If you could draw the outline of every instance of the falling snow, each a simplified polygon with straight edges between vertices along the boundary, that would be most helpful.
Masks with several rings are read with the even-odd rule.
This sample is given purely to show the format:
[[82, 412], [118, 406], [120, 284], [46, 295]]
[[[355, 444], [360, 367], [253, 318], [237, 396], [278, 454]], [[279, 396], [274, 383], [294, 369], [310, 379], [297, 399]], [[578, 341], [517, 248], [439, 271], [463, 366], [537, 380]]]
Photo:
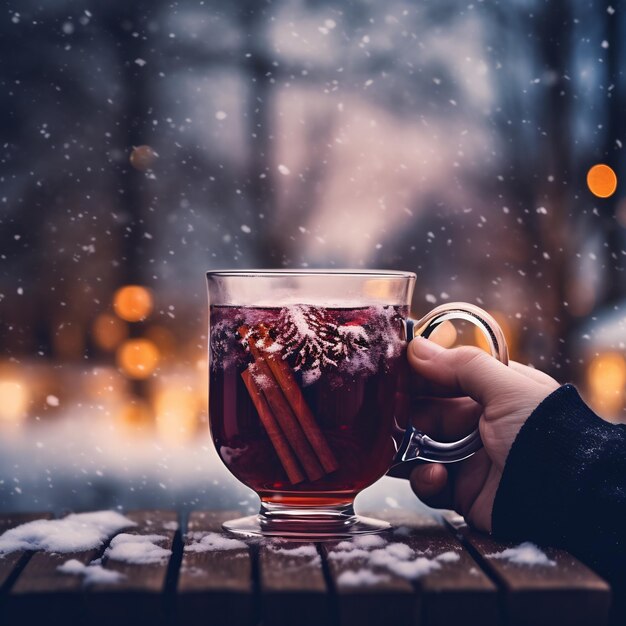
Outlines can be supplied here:
[[[503, 316], [519, 359], [587, 388], [593, 360], [609, 352], [624, 360], [625, 210], [619, 197], [591, 197], [584, 175], [594, 160], [620, 156], [624, 138], [613, 132], [624, 108], [623, 89], [613, 75], [625, 27], [615, 5], [567, 7], [567, 15], [553, 15], [549, 2], [511, 3], [506, 24], [481, 3], [442, 12], [436, 3], [403, 2], [362, 4], [357, 20], [342, 6], [279, 2], [271, 13], [223, 11], [217, 2], [162, 5], [155, 22], [132, 1], [123, 20], [114, 2], [88, 10], [59, 3], [13, 3], [2, 26], [3, 41], [12, 54], [3, 76], [4, 97], [13, 112], [4, 118], [0, 306], [3, 364], [0, 373], [0, 505], [5, 510], [55, 510], [117, 507], [236, 506], [247, 494], [222, 465], [208, 435], [206, 400], [206, 318], [203, 270], [225, 267], [378, 267], [416, 271], [415, 315], [443, 301], [467, 300]], [[160, 362], [149, 379], [134, 381], [118, 364], [117, 353], [126, 336], [148, 338], [158, 349]], [[154, 312], [143, 322], [119, 323], [111, 304], [114, 291], [128, 281], [147, 285], [154, 297]], [[412, 496], [382, 480], [375, 504], [413, 503]], [[140, 142], [159, 156], [138, 169], [131, 155]], [[399, 354], [390, 323], [369, 344], [383, 343]], [[609, 414], [607, 395], [598, 406], [612, 419], [625, 420], [623, 402]], [[349, 355], [352, 365], [367, 352], [356, 349]]]
[[46, 404], [52, 407], [58, 407], [60, 403], [59, 399], [58, 397], [51, 394], [46, 397]]

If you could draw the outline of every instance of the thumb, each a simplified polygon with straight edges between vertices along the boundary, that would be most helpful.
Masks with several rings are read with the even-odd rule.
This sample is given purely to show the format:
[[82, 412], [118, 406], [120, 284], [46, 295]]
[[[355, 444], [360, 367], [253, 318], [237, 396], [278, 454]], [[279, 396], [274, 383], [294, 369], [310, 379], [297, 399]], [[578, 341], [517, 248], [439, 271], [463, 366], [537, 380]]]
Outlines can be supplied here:
[[484, 406], [511, 393], [518, 393], [526, 381], [523, 376], [480, 349], [467, 346], [450, 349], [444, 348], [425, 338], [417, 337], [409, 344], [408, 355], [409, 363], [416, 374], [423, 379], [420, 386], [427, 388], [423, 395], [469, 396]]

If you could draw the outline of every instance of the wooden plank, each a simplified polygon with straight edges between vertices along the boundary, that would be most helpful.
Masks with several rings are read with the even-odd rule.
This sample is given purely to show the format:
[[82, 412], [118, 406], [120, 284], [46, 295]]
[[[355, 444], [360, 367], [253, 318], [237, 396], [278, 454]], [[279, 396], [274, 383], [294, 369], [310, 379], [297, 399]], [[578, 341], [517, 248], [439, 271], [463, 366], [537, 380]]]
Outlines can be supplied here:
[[5, 599], [4, 615], [9, 623], [36, 623], [40, 621], [55, 624], [81, 624], [86, 623], [88, 615], [82, 576], [63, 573], [58, 570], [59, 566], [72, 559], [86, 565], [101, 556], [105, 546], [96, 549], [70, 553], [58, 554], [46, 552], [35, 552], [21, 573]]
[[64, 623], [81, 624], [84, 616], [81, 590], [82, 582], [78, 577], [68, 576], [59, 572], [57, 568], [71, 558], [86, 564], [100, 555], [102, 548], [98, 549], [62, 554], [34, 552], [4, 599], [2, 610], [2, 618], [9, 624], [17, 623], [32, 624], [43, 621], [49, 624], [60, 624]]
[[[392, 603], [402, 606], [398, 600], [405, 605], [401, 612], [393, 616], [393, 621], [434, 625], [457, 624], [467, 619], [467, 615], [480, 616], [480, 623], [487, 625], [501, 623], [497, 588], [463, 546], [440, 522], [429, 516], [395, 510], [371, 514], [392, 523], [393, 530], [380, 536], [386, 543], [385, 550], [391, 550], [390, 545], [397, 544], [406, 548], [411, 556], [406, 559], [405, 577], [397, 576], [385, 566], [374, 566], [365, 558], [335, 563], [341, 555], [332, 552], [341, 544], [329, 545], [329, 563], [333, 577], [337, 582], [341, 623], [355, 623], [360, 620], [371, 619], [372, 613], [383, 608], [383, 613], [375, 618], [381, 623], [385, 623], [391, 619], [388, 610]], [[354, 587], [350, 589], [342, 588], [340, 575], [346, 571], [355, 571], [361, 569], [369, 570], [378, 575], [390, 577], [395, 587], [396, 600], [381, 602], [373, 599], [373, 607], [366, 606], [370, 600], [367, 595], [372, 586]], [[408, 596], [412, 591], [413, 597], [412, 601]], [[349, 594], [349, 602], [343, 597]]]
[[86, 565], [100, 555], [101, 550], [90, 550], [65, 554], [57, 554], [41, 552], [35, 552], [29, 560], [5, 599], [3, 614], [7, 623], [35, 624], [41, 622], [49, 624], [61, 624], [66, 623], [83, 624], [84, 611], [82, 593], [82, 580], [76, 576], [69, 576], [58, 572], [58, 567], [70, 559], [75, 559]]
[[177, 535], [179, 529], [177, 513], [169, 511], [135, 511], [124, 514], [138, 525], [126, 531], [126, 535], [141, 536], [153, 535], [165, 537], [165, 540], [155, 540], [154, 545], [172, 551], [172, 555], [151, 563], [136, 563], [110, 559], [105, 555], [101, 563], [105, 570], [118, 572], [122, 577], [119, 581], [112, 584], [94, 584], [84, 590], [86, 611], [89, 625], [108, 624], [128, 626], [146, 623], [153, 625], [166, 624], [171, 611], [170, 600], [166, 595], [166, 586], [170, 561], [179, 559], [182, 546]]
[[226, 624], [233, 626], [252, 623], [257, 614], [253, 576], [255, 569], [252, 550], [246, 547], [224, 550], [190, 551], [189, 546], [196, 544], [211, 533], [224, 538], [233, 538], [222, 530], [221, 525], [224, 521], [240, 516], [241, 512], [193, 512], [190, 516], [184, 543], [187, 549], [183, 553], [177, 588], [177, 623], [187, 626], [214, 624]]
[[[16, 551], [0, 557], [0, 594], [6, 591], [13, 583], [20, 571], [25, 565], [32, 553], [23, 551]], [[0, 534], [10, 529], [25, 523], [41, 519], [52, 519], [51, 513], [20, 513], [0, 516]]]
[[258, 543], [259, 557], [259, 575], [263, 620], [264, 626], [280, 626], [296, 623], [302, 626], [327, 624], [331, 621], [329, 594], [322, 567], [321, 557], [315, 544], [311, 542], [299, 542], [275, 540], [267, 538]]
[[[349, 560], [342, 557], [345, 552], [342, 548], [348, 544], [358, 545], [360, 539], [338, 541], [326, 541], [321, 544], [321, 549], [328, 566], [328, 571], [333, 587], [339, 622], [343, 626], [361, 626], [366, 623], [370, 626], [386, 626], [390, 624], [397, 626], [406, 626], [417, 624], [420, 609], [419, 600], [411, 583], [405, 579], [389, 572], [384, 568], [371, 564], [367, 556], [350, 556]], [[385, 542], [402, 541], [389, 532], [382, 534]], [[368, 577], [368, 581], [362, 580], [354, 584], [354, 576]]]
[[382, 517], [391, 523], [396, 530], [395, 534], [417, 554], [438, 562], [440, 567], [414, 579], [413, 583], [420, 597], [420, 623], [430, 626], [441, 626], [462, 623], [467, 620], [467, 616], [474, 616], [482, 626], [494, 626], [501, 623], [501, 618], [497, 587], [467, 550], [443, 524], [431, 516], [393, 510], [382, 513]]
[[484, 568], [488, 571], [503, 585], [505, 592], [506, 623], [511, 626], [531, 624], [539, 626], [558, 624], [562, 626], [574, 626], [592, 624], [599, 626], [607, 623], [610, 603], [610, 589], [608, 584], [566, 551], [550, 548], [542, 549], [550, 560], [556, 562], [555, 566], [517, 564], [505, 559], [497, 559], [489, 556], [514, 546], [514, 544], [497, 542], [489, 536], [470, 529], [460, 515], [450, 512], [444, 516], [447, 523], [462, 541], [472, 549]]

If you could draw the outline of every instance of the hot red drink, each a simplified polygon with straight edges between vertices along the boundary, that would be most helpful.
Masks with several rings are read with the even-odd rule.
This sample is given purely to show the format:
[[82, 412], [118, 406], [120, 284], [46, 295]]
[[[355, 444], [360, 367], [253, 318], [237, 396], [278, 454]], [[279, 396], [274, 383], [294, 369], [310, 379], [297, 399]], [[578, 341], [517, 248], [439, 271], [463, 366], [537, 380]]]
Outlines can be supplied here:
[[406, 306], [377, 306], [354, 308], [328, 308], [303, 305], [272, 308], [210, 306], [210, 417], [212, 436], [221, 459], [235, 476], [258, 493], [264, 502], [291, 505], [329, 506], [352, 501], [356, 494], [382, 476], [392, 463], [396, 450], [394, 412], [395, 394], [404, 360]]

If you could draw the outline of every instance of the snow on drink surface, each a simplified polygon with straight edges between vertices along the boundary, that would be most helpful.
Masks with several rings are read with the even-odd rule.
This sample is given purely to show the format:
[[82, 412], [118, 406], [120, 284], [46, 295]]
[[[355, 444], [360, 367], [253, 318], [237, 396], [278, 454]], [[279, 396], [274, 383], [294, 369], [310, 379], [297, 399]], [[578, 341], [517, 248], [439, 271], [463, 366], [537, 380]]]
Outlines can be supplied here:
[[275, 308], [212, 306], [210, 312], [210, 422], [213, 439], [222, 461], [237, 478], [257, 492], [263, 500], [292, 504], [333, 504], [352, 501], [354, 495], [384, 475], [397, 451], [394, 439], [395, 397], [404, 363], [406, 307], [378, 306], [355, 308], [329, 308], [305, 305]]

